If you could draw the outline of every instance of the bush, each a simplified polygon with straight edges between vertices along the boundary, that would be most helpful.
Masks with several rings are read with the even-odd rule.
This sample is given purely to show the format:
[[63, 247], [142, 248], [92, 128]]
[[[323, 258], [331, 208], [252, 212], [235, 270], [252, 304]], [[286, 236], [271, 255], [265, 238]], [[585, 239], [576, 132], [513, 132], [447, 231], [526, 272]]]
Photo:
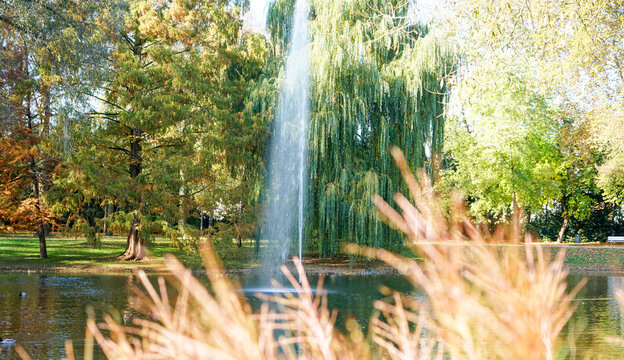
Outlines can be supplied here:
[[101, 236], [98, 232], [98, 227], [90, 226], [86, 220], [82, 218], [78, 218], [78, 219], [74, 221], [70, 228], [66, 228], [65, 231], [66, 234], [74, 238], [84, 237], [86, 240], [86, 244], [92, 247], [97, 248], [101, 248], [102, 244]]
[[171, 240], [172, 246], [183, 251], [188, 254], [197, 254], [197, 246], [200, 240], [200, 231], [191, 227], [186, 227], [183, 232], [176, 228], [167, 225], [164, 229], [165, 236]]
[[90, 228], [87, 231], [84, 235], [85, 236], [87, 245], [98, 249], [102, 247], [102, 241], [101, 236], [98, 232], [97, 234], [95, 228], [88, 227]]

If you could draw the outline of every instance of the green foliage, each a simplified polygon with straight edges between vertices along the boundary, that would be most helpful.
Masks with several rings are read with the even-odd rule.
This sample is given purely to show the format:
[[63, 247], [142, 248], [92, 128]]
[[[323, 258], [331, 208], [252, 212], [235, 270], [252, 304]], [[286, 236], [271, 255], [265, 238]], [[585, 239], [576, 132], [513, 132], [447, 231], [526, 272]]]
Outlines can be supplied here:
[[558, 197], [561, 166], [556, 140], [558, 121], [556, 112], [550, 107], [547, 98], [527, 86], [526, 79], [516, 74], [499, 72], [495, 67], [464, 82], [457, 95], [463, 107], [460, 114], [447, 123], [447, 146], [453, 162], [451, 168], [447, 170], [448, 180], [460, 187], [469, 200], [471, 212], [481, 220], [506, 221], [511, 212], [514, 195], [520, 206], [537, 211]]
[[624, 156], [614, 156], [605, 164], [600, 169], [600, 175], [598, 178], [598, 186], [602, 189], [606, 199], [611, 202], [621, 205], [624, 204]]
[[168, 226], [164, 226], [164, 233], [167, 238], [169, 238], [173, 247], [183, 251], [188, 254], [198, 254], [197, 247], [201, 237], [201, 234], [199, 230], [190, 227], [186, 227], [183, 232], [178, 229]]
[[[405, 192], [388, 152], [392, 145], [403, 149], [412, 169], [423, 168], [435, 179], [440, 162], [447, 175], [437, 187], [447, 194], [457, 187], [464, 191], [473, 213], [482, 220], [503, 221], [509, 215], [514, 195], [534, 223], [527, 228], [554, 239], [583, 230], [590, 240], [620, 230], [618, 206], [624, 203], [624, 127], [622, 94], [624, 89], [622, 5], [617, 2], [576, 0], [568, 2], [464, 0], [450, 4], [450, 18], [435, 17], [430, 28], [415, 21], [408, 1], [313, 0], [309, 16], [311, 69], [311, 114], [308, 144], [310, 177], [307, 208], [306, 240], [309, 249], [324, 256], [337, 254], [346, 242], [399, 250], [400, 236], [380, 223], [370, 200], [375, 193], [389, 199], [396, 192]], [[136, 213], [140, 220], [139, 232], [147, 241], [162, 233], [178, 248], [193, 254], [200, 237], [195, 228], [186, 225], [186, 218], [198, 210], [210, 214], [224, 208], [229, 222], [208, 231], [225, 251], [237, 252], [230, 239], [248, 239], [256, 236], [265, 190], [266, 141], [271, 131], [289, 42], [294, 0], [274, 0], [268, 15], [268, 37], [242, 30], [239, 11], [246, 1], [150, 0], [12, 1], [0, 2], [0, 201], [0, 228], [32, 228], [46, 222], [98, 244], [101, 230], [126, 236]], [[452, 49], [458, 49], [460, 67], [455, 78], [447, 76], [455, 70]], [[452, 85], [454, 92], [449, 104], [445, 95]], [[440, 161], [444, 141], [447, 156]]]
[[[262, 161], [258, 161], [264, 128], [252, 113], [245, 112], [249, 83], [258, 77], [265, 60], [266, 44], [260, 36], [239, 33], [238, 8], [219, 2], [177, 1], [154, 2], [129, 0], [122, 25], [104, 27], [103, 35], [114, 50], [110, 56], [112, 72], [101, 92], [91, 92], [101, 107], [89, 114], [93, 122], [90, 127], [76, 127], [85, 140], [71, 155], [65, 179], [68, 188], [80, 192], [85, 199], [107, 200], [127, 214], [136, 213], [145, 223], [138, 228], [142, 236], [164, 231], [162, 224], [152, 224], [152, 215], [183, 225], [188, 213], [200, 207], [207, 212], [216, 208], [218, 202], [237, 203], [257, 200]], [[123, 228], [128, 231], [131, 223], [117, 221], [126, 215], [111, 218], [110, 228], [117, 233]]]
[[89, 246], [100, 249], [102, 246], [101, 234], [97, 233], [96, 233], [95, 229], [87, 225], [82, 230], [86, 240], [86, 242]]
[[[527, 85], [549, 95], [549, 106], [559, 113], [561, 127], [558, 131], [559, 194], [552, 199], [562, 205], [561, 216], [567, 221], [572, 218], [584, 219], [597, 208], [605, 206], [600, 201], [617, 201], [623, 185], [618, 179], [618, 157], [624, 147], [620, 137], [614, 135], [622, 131], [622, 92], [624, 88], [624, 68], [620, 60], [624, 54], [621, 40], [623, 33], [622, 3], [606, 0], [590, 1], [580, 0], [557, 2], [542, 0], [527, 2], [512, 0], [492, 1], [482, 0], [464, 0], [450, 4], [446, 9], [447, 18], [436, 19], [437, 30], [446, 33], [447, 39], [456, 44], [462, 57], [463, 68], [457, 83], [466, 83], [473, 73], [496, 65], [515, 72], [518, 67], [529, 69], [532, 74]], [[604, 191], [605, 199], [597, 195], [597, 184]], [[475, 90], [482, 88], [482, 83], [472, 82]], [[492, 76], [504, 76], [502, 72]], [[477, 90], [474, 96], [481, 97]], [[565, 231], [565, 222], [561, 230]]]
[[[583, 234], [584, 238], [591, 242], [605, 242], [610, 235], [618, 235], [624, 233], [624, 220], [621, 209], [605, 202], [598, 193], [590, 195], [595, 205], [589, 208], [589, 216], [582, 218], [570, 217], [565, 234], [561, 241], [573, 241], [576, 234]], [[536, 215], [532, 215], [532, 219], [526, 226], [526, 231], [538, 233], [543, 241], [556, 241], [565, 216], [561, 205], [559, 204], [545, 209]]]
[[122, 211], [118, 211], [101, 220], [102, 227], [106, 223], [108, 229], [115, 235], [127, 235], [131, 227], [133, 218], [133, 214]]
[[[400, 236], [380, 223], [370, 202], [375, 193], [388, 198], [401, 189], [398, 171], [394, 169], [389, 153], [391, 146], [396, 145], [404, 149], [413, 168], [429, 167], [430, 153], [435, 154], [441, 150], [443, 134], [442, 103], [446, 86], [442, 80], [451, 69], [451, 56], [447, 48], [428, 34], [426, 27], [412, 22], [408, 15], [408, 3], [401, 2], [337, 1], [314, 1], [312, 7], [310, 26], [311, 88], [311, 115], [308, 140], [310, 179], [306, 238], [309, 244], [316, 244], [316, 249], [322, 256], [335, 255], [344, 243], [353, 242], [369, 246], [397, 249], [403, 245]], [[269, 28], [277, 55], [284, 55], [293, 1], [277, 1], [269, 15]]]

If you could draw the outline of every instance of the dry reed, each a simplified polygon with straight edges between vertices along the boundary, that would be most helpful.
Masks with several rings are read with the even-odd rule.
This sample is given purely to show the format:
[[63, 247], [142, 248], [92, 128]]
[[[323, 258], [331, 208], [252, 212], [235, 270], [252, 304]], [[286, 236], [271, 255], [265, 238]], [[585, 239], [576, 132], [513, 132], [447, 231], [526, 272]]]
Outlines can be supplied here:
[[[404, 258], [380, 249], [367, 249], [351, 246], [348, 251], [383, 260], [397, 269], [415, 285], [425, 291], [430, 301], [426, 308], [397, 293], [392, 294], [393, 303], [376, 302], [377, 316], [371, 319], [368, 339], [355, 320], [346, 320], [347, 334], [335, 328], [336, 312], [329, 311], [321, 280], [314, 293], [301, 266], [297, 266], [300, 282], [285, 268], [281, 269], [294, 287], [294, 293], [280, 296], [264, 296], [265, 304], [255, 314], [235, 286], [228, 280], [210, 248], [202, 252], [211, 286], [210, 292], [175, 259], [167, 258], [166, 263], [179, 293], [175, 303], [170, 303], [164, 279], [158, 278], [158, 291], [141, 271], [138, 276], [145, 290], [142, 299], [147, 311], [159, 314], [159, 320], [134, 319], [134, 326], [122, 326], [108, 315], [100, 326], [90, 319], [87, 328], [109, 359], [372, 359], [552, 359], [557, 354], [559, 333], [574, 311], [572, 300], [580, 286], [568, 293], [562, 255], [549, 262], [540, 248], [520, 244], [516, 236], [510, 236], [515, 246], [492, 246], [459, 209], [448, 219], [437, 207], [431, 187], [423, 176], [419, 183], [408, 168], [401, 152], [395, 149], [393, 155], [409, 188], [413, 203], [399, 193], [394, 199], [402, 211], [401, 215], [379, 197], [374, 202], [390, 223], [406, 234], [408, 244], [422, 259]], [[507, 242], [503, 230], [487, 238], [499, 242]]]
[[[403, 258], [383, 250], [351, 247], [352, 251], [381, 259], [397, 269], [416, 286], [423, 289], [428, 296], [431, 315], [427, 326], [437, 337], [453, 359], [551, 359], [556, 355], [558, 335], [574, 311], [573, 298], [584, 282], [568, 293], [566, 282], [567, 273], [563, 268], [563, 252], [552, 261], [548, 261], [538, 246], [520, 244], [515, 225], [506, 237], [503, 228], [486, 238], [457, 206], [450, 221], [439, 209], [432, 188], [424, 175], [419, 182], [409, 170], [403, 154], [395, 147], [392, 154], [409, 188], [413, 203], [401, 194], [396, 194], [394, 200], [402, 211], [401, 215], [379, 196], [373, 201], [385, 217], [408, 237], [408, 246], [422, 257], [420, 261]], [[506, 247], [499, 244], [512, 243]]]

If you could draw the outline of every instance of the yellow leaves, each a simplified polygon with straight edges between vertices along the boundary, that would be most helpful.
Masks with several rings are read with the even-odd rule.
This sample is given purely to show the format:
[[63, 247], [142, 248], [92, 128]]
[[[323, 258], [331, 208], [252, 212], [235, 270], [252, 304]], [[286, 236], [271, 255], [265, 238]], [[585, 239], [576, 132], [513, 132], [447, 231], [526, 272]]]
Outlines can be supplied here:
[[189, 2], [182, 0], [174, 0], [169, 11], [169, 16], [174, 20], [180, 22], [184, 22], [189, 15], [189, 10], [186, 4]]
[[223, 36], [237, 36], [238, 28], [235, 7], [225, 9], [219, 4], [200, 4], [190, 0], [165, 0], [157, 3], [149, 1], [142, 1], [134, 7], [131, 22], [135, 21], [140, 32], [150, 40], [166, 42], [172, 45], [176, 44], [188, 47], [210, 44], [212, 38], [217, 38]]
[[144, 34], [148, 36], [154, 36], [156, 37], [160, 35], [166, 37], [167, 31], [163, 24], [155, 18], [151, 17], [147, 18], [142, 18], [139, 26], [139, 30]]

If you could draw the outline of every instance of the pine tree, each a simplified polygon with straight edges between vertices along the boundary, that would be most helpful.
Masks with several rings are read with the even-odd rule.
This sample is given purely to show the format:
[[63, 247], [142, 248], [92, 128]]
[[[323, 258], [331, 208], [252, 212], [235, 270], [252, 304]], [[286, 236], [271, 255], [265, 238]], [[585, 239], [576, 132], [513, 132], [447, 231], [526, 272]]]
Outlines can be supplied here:
[[95, 114], [98, 121], [91, 134], [89, 146], [82, 149], [80, 157], [89, 163], [77, 177], [83, 176], [99, 186], [99, 196], [114, 200], [133, 214], [125, 252], [121, 258], [139, 260], [145, 257], [145, 240], [150, 234], [149, 217], [157, 215], [165, 219], [177, 219], [183, 229], [186, 215], [193, 206], [193, 196], [206, 189], [202, 183], [216, 163], [227, 164], [228, 150], [234, 147], [223, 147], [231, 126], [240, 121], [246, 76], [250, 72], [243, 66], [251, 66], [238, 45], [240, 22], [237, 17], [237, 8], [219, 1], [174, 0], [155, 3], [150, 1], [139, 0], [130, 2], [130, 8], [122, 33], [111, 33], [111, 41], [116, 48], [112, 56], [113, 76], [104, 88], [105, 96], [100, 98], [103, 108]]

